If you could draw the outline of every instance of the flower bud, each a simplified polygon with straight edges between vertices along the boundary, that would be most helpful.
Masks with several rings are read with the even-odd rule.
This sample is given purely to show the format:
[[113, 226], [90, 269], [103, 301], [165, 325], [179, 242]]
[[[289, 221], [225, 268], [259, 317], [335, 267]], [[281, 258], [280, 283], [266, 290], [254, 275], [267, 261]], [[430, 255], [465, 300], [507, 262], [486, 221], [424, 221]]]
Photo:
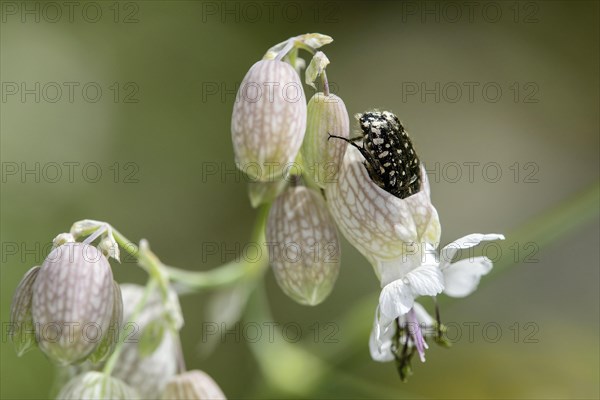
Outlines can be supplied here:
[[191, 370], [183, 373], [172, 378], [167, 385], [162, 396], [162, 400], [177, 400], [182, 399], [195, 400], [199, 400], [212, 399], [210, 400], [227, 399], [218, 385], [209, 375], [202, 371], [198, 370]]
[[36, 339], [41, 350], [55, 363], [65, 365], [85, 360], [102, 342], [105, 335], [109, 333], [110, 322], [113, 316], [115, 297], [112, 270], [105, 256], [95, 247], [81, 243], [66, 243], [51, 252], [42, 265], [33, 285], [32, 307], [33, 319], [36, 330]]
[[372, 181], [364, 164], [364, 159], [355, 147], [348, 147], [338, 181], [326, 187], [327, 204], [332, 215], [346, 238], [355, 247], [375, 266], [377, 275], [381, 278], [381, 273], [378, 269], [379, 262], [383, 260], [391, 260], [403, 257], [416, 256], [415, 262], [419, 262], [422, 254], [418, 246], [425, 243], [438, 244], [441, 230], [437, 212], [430, 201], [429, 186], [425, 169], [421, 166], [421, 188], [417, 193], [402, 199], [384, 190]]
[[251, 67], [241, 84], [233, 110], [231, 126], [236, 164], [254, 180], [271, 181], [282, 177], [286, 164], [293, 162], [300, 148], [304, 135], [306, 124], [306, 100], [299, 76], [291, 65], [281, 61], [271, 60], [261, 60]]
[[140, 397], [135, 390], [123, 382], [118, 379], [108, 376], [103, 373], [94, 371], [90, 371], [77, 376], [67, 383], [58, 394], [57, 399], [73, 400], [86, 399], [137, 399]]
[[[136, 306], [143, 297], [144, 287], [132, 284], [121, 284], [124, 308], [123, 313], [126, 324], [134, 327], [133, 333], [129, 334], [122, 346], [121, 353], [112, 374], [137, 390], [143, 398], [155, 399], [158, 393], [161, 393], [168, 381], [176, 374], [177, 364], [177, 342], [171, 330], [165, 330], [160, 342], [154, 351], [145, 356], [140, 346], [140, 338], [152, 323], [159, 320], [166, 320], [165, 315], [166, 309], [162, 297], [158, 291], [151, 293], [144, 308], [135, 320], [130, 320]], [[178, 298], [174, 292], [170, 292], [168, 296]]]
[[35, 343], [35, 334], [32, 313], [32, 305], [33, 285], [41, 267], [37, 266], [30, 269], [25, 275], [19, 284], [15, 292], [11, 306], [11, 312], [10, 316], [11, 324], [11, 337], [17, 353], [20, 356], [30, 349]]
[[334, 222], [327, 209], [325, 202], [319, 193], [305, 187], [300, 186], [288, 188], [273, 204], [268, 216], [266, 231], [266, 237], [270, 260], [278, 284], [287, 295], [299, 303], [307, 305], [318, 305], [330, 294], [338, 275], [340, 263], [340, 246], [337, 232]]
[[349, 137], [349, 117], [344, 103], [341, 98], [333, 94], [326, 96], [322, 93], [316, 93], [309, 101], [307, 109], [307, 122], [306, 133], [301, 150], [304, 164], [313, 175], [316, 184], [323, 188], [337, 179], [347, 145], [343, 140], [329, 140], [329, 135], [347, 138]]

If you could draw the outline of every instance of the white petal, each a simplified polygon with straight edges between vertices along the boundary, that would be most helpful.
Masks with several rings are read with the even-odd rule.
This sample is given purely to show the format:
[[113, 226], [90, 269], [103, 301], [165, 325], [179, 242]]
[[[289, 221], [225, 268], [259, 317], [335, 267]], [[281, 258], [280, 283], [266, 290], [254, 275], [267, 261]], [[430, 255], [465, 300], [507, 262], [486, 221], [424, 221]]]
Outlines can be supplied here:
[[392, 260], [375, 260], [373, 264], [376, 273], [380, 280], [382, 288], [394, 281], [405, 277], [408, 273], [421, 265], [423, 256], [417, 246], [413, 252], [412, 247], [408, 246], [406, 247], [412, 250]]
[[454, 297], [464, 297], [472, 293], [478, 286], [481, 276], [486, 275], [492, 268], [492, 261], [486, 257], [474, 257], [476, 258], [465, 259], [449, 265], [443, 272], [445, 283], [444, 293], [449, 296]]
[[424, 295], [433, 296], [442, 292], [444, 288], [444, 278], [437, 264], [430, 264], [428, 265], [422, 265], [407, 274], [405, 278], [408, 282], [412, 291], [416, 295]]
[[416, 317], [419, 323], [426, 326], [432, 326], [435, 322], [434, 318], [430, 315], [429, 314], [422, 305], [416, 302], [415, 302], [413, 306], [413, 307], [415, 311]]
[[504, 235], [500, 234], [484, 234], [474, 233], [455, 240], [443, 248], [440, 255], [440, 266], [443, 270], [448, 265], [456, 254], [458, 250], [471, 248], [483, 241], [500, 240], [504, 240]]
[[426, 172], [425, 167], [421, 164], [422, 189], [421, 191], [404, 199], [410, 208], [412, 217], [415, 223], [419, 240], [422, 245], [426, 243], [432, 244], [437, 248], [440, 239], [441, 229], [439, 221], [439, 217], [436, 208], [431, 204], [429, 185]]
[[391, 349], [392, 347], [392, 340], [396, 332], [395, 328], [395, 324], [390, 325], [386, 330], [381, 327], [378, 316], [379, 310], [377, 310], [376, 313], [372, 331], [371, 332], [369, 343], [369, 347], [371, 356], [374, 361], [382, 362], [386, 362], [394, 360], [394, 356]]
[[382, 290], [379, 300], [380, 319], [379, 324], [384, 329], [388, 327], [396, 318], [408, 312], [412, 307], [414, 303], [414, 294], [409, 286], [405, 284], [402, 280], [396, 280], [385, 286]]

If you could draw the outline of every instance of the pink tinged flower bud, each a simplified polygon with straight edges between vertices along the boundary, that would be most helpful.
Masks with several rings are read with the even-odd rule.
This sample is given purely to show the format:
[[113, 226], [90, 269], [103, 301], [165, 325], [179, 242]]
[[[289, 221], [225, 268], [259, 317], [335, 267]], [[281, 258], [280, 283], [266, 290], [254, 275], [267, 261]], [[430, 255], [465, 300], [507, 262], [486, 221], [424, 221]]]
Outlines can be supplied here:
[[162, 400], [177, 400], [181, 399], [196, 400], [212, 400], [227, 399], [218, 385], [209, 375], [202, 371], [198, 370], [191, 370], [183, 373], [172, 378], [167, 385], [162, 396]]
[[331, 135], [345, 138], [349, 138], [349, 117], [344, 103], [341, 98], [332, 94], [326, 96], [322, 93], [316, 93], [309, 101], [307, 109], [308, 116], [307, 120], [306, 135], [301, 148], [303, 164], [318, 185], [323, 189], [328, 184], [336, 181], [348, 143], [342, 140], [329, 140]]
[[11, 312], [10, 316], [11, 324], [11, 337], [17, 353], [20, 356], [32, 348], [36, 344], [34, 327], [32, 315], [32, 304], [33, 286], [40, 269], [39, 265], [30, 269], [25, 275], [19, 284], [14, 294], [11, 306]]
[[272, 60], [261, 60], [252, 66], [241, 83], [233, 110], [231, 128], [236, 162], [239, 168], [247, 173], [252, 179], [262, 181], [272, 181], [281, 177], [285, 169], [295, 158], [301, 146], [306, 126], [306, 100], [299, 76], [291, 65], [284, 62]]
[[430, 200], [429, 186], [425, 169], [421, 166], [421, 189], [416, 193], [402, 199], [384, 190], [372, 181], [364, 164], [364, 159], [356, 148], [348, 147], [338, 181], [326, 187], [327, 204], [332, 215], [346, 238], [354, 246], [374, 265], [379, 276], [382, 272], [376, 269], [379, 262], [414, 256], [416, 262], [420, 262], [425, 243], [438, 244], [441, 230], [437, 212]]
[[108, 376], [100, 372], [90, 371], [77, 376], [67, 383], [58, 394], [57, 399], [73, 400], [88, 399], [138, 399], [139, 396], [137, 392], [119, 379]]
[[106, 257], [95, 247], [81, 243], [67, 243], [51, 251], [42, 265], [34, 284], [32, 309], [37, 341], [41, 350], [55, 363], [65, 365], [82, 361], [98, 348], [109, 331], [110, 323], [114, 312], [115, 292], [112, 272]]
[[[112, 374], [137, 390], [143, 398], [154, 399], [160, 394], [169, 380], [176, 374], [177, 366], [177, 345], [176, 338], [170, 330], [165, 331], [160, 342], [151, 354], [144, 355], [139, 343], [143, 334], [147, 331], [147, 327], [155, 321], [164, 319], [166, 309], [159, 292], [153, 292], [148, 299], [147, 304], [135, 321], [130, 319], [134, 309], [142, 298], [144, 290], [142, 286], [130, 284], [121, 284], [124, 308], [124, 320], [129, 327], [133, 327], [133, 331], [127, 334], [127, 340], [123, 344], [120, 356]], [[170, 292], [169, 296], [176, 296], [175, 292]]]
[[270, 260], [277, 282], [285, 293], [300, 304], [316, 305], [322, 302], [331, 292], [338, 275], [340, 263], [340, 246], [337, 231], [333, 220], [327, 209], [325, 202], [319, 193], [305, 187], [291, 187], [279, 197], [273, 204], [267, 220], [266, 237]]

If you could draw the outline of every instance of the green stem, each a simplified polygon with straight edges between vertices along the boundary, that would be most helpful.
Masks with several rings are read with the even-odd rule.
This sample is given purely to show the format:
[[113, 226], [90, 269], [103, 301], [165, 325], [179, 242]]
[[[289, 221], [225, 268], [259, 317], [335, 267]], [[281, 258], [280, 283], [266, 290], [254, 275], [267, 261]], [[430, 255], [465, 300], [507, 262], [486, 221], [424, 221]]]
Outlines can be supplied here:
[[[269, 205], [265, 205], [259, 209], [259, 214], [252, 235], [252, 240], [261, 246], [262, 256], [257, 263], [243, 262], [236, 262], [227, 264], [210, 271], [193, 272], [166, 266], [150, 251], [146, 244], [142, 243], [141, 248], [129, 240], [113, 227], [112, 233], [115, 240], [122, 249], [130, 255], [138, 260], [139, 264], [148, 272], [149, 278], [141, 298], [128, 320], [136, 321], [147, 302], [150, 294], [159, 286], [163, 294], [163, 298], [166, 300], [168, 280], [177, 281], [195, 290], [219, 287], [232, 284], [241, 280], [261, 276], [268, 265], [264, 232]], [[103, 371], [107, 376], [111, 374], [122, 351], [125, 335], [121, 332], [117, 345], [105, 365]], [[180, 370], [185, 371], [185, 366], [183, 362], [183, 353], [180, 351]], [[87, 236], [96, 230], [91, 228], [88, 232], [81, 232], [79, 236]]]
[[134, 243], [129, 240], [124, 236], [120, 232], [113, 228], [112, 232], [115, 240], [120, 247], [131, 256], [138, 259], [139, 255], [139, 247]]
[[178, 374], [182, 374], [187, 371], [183, 349], [180, 336], [179, 331], [174, 332], [176, 342], [177, 349], [176, 347], [177, 354], [177, 372]]
[[[213, 289], [231, 285], [242, 280], [259, 275], [268, 267], [268, 253], [264, 234], [267, 217], [270, 205], [263, 205], [259, 210], [250, 241], [260, 246], [261, 256], [258, 261], [252, 262], [244, 260], [231, 262], [207, 271], [192, 271], [165, 265], [156, 259], [154, 255], [142, 255], [138, 246], [128, 239], [116, 229], [112, 229], [114, 239], [125, 252], [139, 261], [141, 257], [152, 258], [146, 261], [148, 273], [158, 281], [163, 273], [167, 274], [170, 280], [181, 283], [188, 288], [196, 290]], [[80, 234], [82, 236], [91, 234], [94, 230]]]
[[194, 288], [200, 290], [218, 288], [230, 285], [245, 278], [247, 271], [247, 266], [245, 262], [232, 262], [208, 271], [192, 271], [181, 269], [174, 267], [164, 266], [171, 280], [182, 284], [189, 288]]
[[321, 76], [323, 87], [323, 92], [326, 97], [328, 97], [330, 94], [328, 81], [326, 71], [323, 69]]
[[266, 221], [270, 205], [264, 205], [259, 209], [259, 213], [250, 240], [259, 246], [261, 257], [256, 261], [243, 260], [231, 262], [208, 271], [191, 271], [168, 266], [164, 266], [171, 280], [179, 283], [191, 289], [197, 290], [208, 289], [213, 289], [231, 285], [246, 279], [252, 279], [256, 277], [261, 276], [268, 266], [268, 251], [264, 234], [265, 230]]

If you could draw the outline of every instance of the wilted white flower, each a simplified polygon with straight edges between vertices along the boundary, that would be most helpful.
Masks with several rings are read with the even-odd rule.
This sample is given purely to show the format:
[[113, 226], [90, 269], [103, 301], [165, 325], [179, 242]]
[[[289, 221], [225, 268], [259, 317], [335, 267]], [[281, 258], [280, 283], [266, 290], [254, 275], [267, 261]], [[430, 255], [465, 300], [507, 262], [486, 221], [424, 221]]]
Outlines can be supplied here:
[[[435, 250], [440, 238], [440, 226], [437, 212], [430, 200], [429, 185], [425, 169], [420, 163], [411, 142], [397, 118], [392, 113], [376, 111], [358, 115], [363, 135], [362, 143], [348, 148], [338, 182], [326, 187], [328, 206], [345, 236], [372, 264], [383, 288], [381, 294], [378, 314], [381, 323], [385, 329], [397, 318], [405, 314], [413, 307], [414, 299], [419, 296], [434, 296], [442, 292], [445, 287], [443, 271], [446, 267], [438, 262]], [[452, 276], [461, 268], [448, 268], [447, 275]], [[492, 235], [479, 240], [489, 240], [500, 236]], [[457, 242], [449, 246], [462, 246], [464, 242]], [[449, 291], [454, 289], [449, 283]]]
[[277, 281], [284, 292], [298, 303], [309, 305], [316, 305], [323, 301], [330, 293], [338, 276], [340, 261], [340, 246], [335, 224], [320, 193], [303, 186], [290, 187], [273, 204], [267, 220], [266, 237], [270, 260]]
[[[118, 328], [121, 317], [119, 304], [114, 303], [120, 301], [119, 289], [113, 280], [112, 271], [106, 257], [95, 247], [79, 243], [65, 243], [51, 251], [41, 267], [30, 270], [17, 289], [11, 310], [12, 322], [26, 327], [31, 323], [34, 328], [36, 341], [42, 351], [54, 362], [60, 365], [65, 365], [82, 361], [93, 355], [94, 360], [103, 360], [112, 350], [114, 341], [118, 340]], [[17, 337], [17, 353], [23, 353], [31, 343], [29, 340]]]
[[100, 372], [90, 371], [77, 376], [67, 383], [58, 394], [57, 399], [72, 400], [81, 400], [85, 399], [96, 400], [119, 400], [138, 399], [139, 395], [135, 390], [120, 380], [116, 378], [108, 376]]
[[162, 396], [162, 400], [178, 400], [182, 399], [195, 400], [203, 400], [212, 399], [216, 400], [227, 399], [218, 385], [209, 375], [202, 371], [198, 370], [191, 370], [183, 373], [172, 378], [167, 385]]
[[[420, 295], [433, 296], [443, 292], [450, 296], [463, 297], [475, 290], [481, 276], [489, 272], [492, 266], [491, 261], [486, 257], [480, 257], [462, 260], [453, 264], [449, 262], [458, 250], [471, 248], [477, 245], [482, 241], [503, 240], [505, 236], [497, 234], [471, 234], [457, 240], [443, 248], [441, 260], [437, 254], [434, 246], [426, 244], [423, 252], [417, 251], [423, 260], [419, 265], [397, 261], [382, 264], [381, 268], [385, 271], [387, 280], [382, 282], [383, 288], [379, 299], [378, 318], [381, 329], [385, 329], [398, 317], [408, 312], [413, 306], [415, 298]], [[412, 257], [412, 261], [418, 257]]]
[[418, 296], [435, 296], [443, 292], [453, 296], [464, 296], [475, 290], [481, 276], [491, 270], [491, 261], [484, 257], [450, 263], [456, 251], [472, 247], [484, 240], [504, 239], [503, 235], [491, 234], [487, 235], [473, 234], [460, 239], [444, 248], [442, 253], [448, 258], [440, 262], [437, 252], [441, 229], [437, 212], [431, 203], [429, 185], [426, 172], [417, 155], [411, 141], [397, 117], [389, 112], [374, 111], [357, 115], [363, 135], [352, 141], [332, 134], [334, 139], [349, 143], [338, 181], [325, 187], [329, 209], [346, 237], [372, 264], [382, 287], [370, 342], [371, 355], [378, 361], [397, 360], [402, 380], [410, 371], [410, 359], [415, 350], [424, 362], [427, 345], [419, 324], [431, 323], [431, 319], [415, 300]]
[[156, 399], [167, 383], [177, 373], [178, 357], [178, 342], [173, 330], [167, 326], [156, 340], [154, 348], [147, 352], [142, 348], [141, 340], [150, 325], [157, 322], [164, 323], [172, 320], [172, 328], [179, 329], [183, 323], [176, 293], [172, 291], [169, 292], [169, 300], [166, 305], [159, 291], [152, 292], [145, 306], [136, 320], [131, 320], [134, 309], [143, 297], [144, 287], [132, 284], [122, 284], [121, 289], [123, 297], [125, 328], [133, 327], [133, 331], [125, 340], [118, 360], [113, 371], [113, 375], [136, 389], [143, 398]]
[[311, 87], [316, 90], [317, 88], [315, 82], [319, 76], [325, 77], [325, 70], [330, 62], [326, 55], [322, 51], [317, 51], [313, 56], [308, 67], [305, 72], [305, 83]]
[[319, 92], [310, 99], [307, 109], [308, 117], [305, 137], [302, 146], [301, 151], [304, 167], [308, 169], [307, 173], [314, 177], [315, 183], [324, 189], [327, 184], [332, 184], [338, 179], [338, 175], [346, 149], [347, 143], [341, 140], [329, 140], [331, 135], [347, 138], [349, 137], [349, 117], [343, 100], [334, 94], [327, 95]]
[[236, 163], [241, 170], [254, 180], [266, 182], [282, 179], [285, 169], [294, 161], [299, 150], [304, 136], [306, 124], [306, 101], [299, 75], [290, 64], [276, 60], [260, 60], [252, 66], [243, 80], [237, 94], [232, 116], [231, 127]]
[[[486, 257], [468, 258], [452, 263], [452, 259], [458, 251], [473, 247], [484, 241], [505, 239], [503, 235], [495, 234], [470, 234], [451, 243], [443, 248], [439, 257], [434, 248], [428, 245], [425, 251], [423, 264], [388, 284], [382, 289], [370, 341], [371, 358], [380, 362], [398, 360], [400, 373], [403, 380], [411, 372], [410, 359], [415, 348], [421, 360], [425, 362], [425, 350], [428, 346], [424, 338], [423, 329], [434, 328], [440, 333], [440, 322], [435, 323], [420, 304], [413, 301], [418, 294], [433, 295], [442, 292], [451, 297], [465, 297], [475, 290], [482, 276], [488, 273], [492, 267], [492, 261]], [[401, 275], [404, 271], [402, 264], [388, 267], [393, 268]]]

